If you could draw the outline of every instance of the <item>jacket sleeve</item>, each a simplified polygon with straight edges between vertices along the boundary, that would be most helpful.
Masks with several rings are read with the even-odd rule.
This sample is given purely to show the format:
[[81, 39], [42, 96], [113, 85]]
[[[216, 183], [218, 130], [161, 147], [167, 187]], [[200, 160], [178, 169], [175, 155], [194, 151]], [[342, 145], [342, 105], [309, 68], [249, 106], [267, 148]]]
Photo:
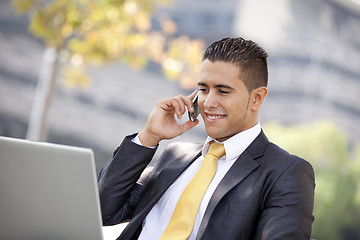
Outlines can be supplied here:
[[274, 239], [310, 239], [311, 232], [311, 228], [314, 218], [312, 214], [314, 201], [314, 192], [315, 184], [313, 168], [309, 163], [301, 159], [297, 161], [284, 171], [278, 178], [267, 195], [259, 222], [256, 237], [255, 239], [267, 240]]
[[99, 174], [98, 181], [103, 225], [112, 225], [131, 220], [135, 208], [141, 195], [144, 186], [139, 182], [147, 182], [143, 179], [137, 183], [142, 173], [151, 160], [157, 148], [153, 149], [141, 146], [131, 141], [131, 139], [136, 135], [130, 135], [125, 138], [121, 144], [115, 151], [112, 158], [109, 160]]

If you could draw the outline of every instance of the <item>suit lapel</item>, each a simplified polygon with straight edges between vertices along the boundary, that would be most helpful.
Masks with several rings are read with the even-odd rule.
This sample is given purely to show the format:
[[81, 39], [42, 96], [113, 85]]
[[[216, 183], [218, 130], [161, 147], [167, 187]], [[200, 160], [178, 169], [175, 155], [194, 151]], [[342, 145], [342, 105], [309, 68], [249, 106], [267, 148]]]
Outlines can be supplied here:
[[133, 235], [141, 225], [147, 215], [154, 205], [158, 202], [161, 197], [169, 187], [181, 174], [192, 162], [200, 156], [201, 152], [201, 145], [194, 147], [193, 143], [191, 147], [183, 144], [182, 147], [174, 148], [176, 152], [172, 152], [171, 149], [166, 156], [162, 156], [159, 160], [158, 166], [162, 166], [161, 169], [154, 169], [154, 173], [151, 177], [150, 181], [151, 183], [151, 179], [155, 179], [151, 185], [147, 186], [149, 191], [143, 193], [142, 199], [146, 199], [146, 201], [141, 203], [137, 208], [139, 211], [136, 213], [134, 218], [130, 221], [128, 229], [123, 233], [124, 239], [132, 239], [129, 237]]
[[164, 159], [170, 163], [166, 167], [162, 169], [158, 175], [159, 176], [153, 176], [156, 177], [156, 183], [152, 188], [152, 198], [156, 198], [158, 200], [170, 186], [182, 173], [192, 162], [200, 156], [201, 152], [200, 153], [201, 148], [199, 148], [192, 152], [193, 153], [186, 152], [185, 156], [177, 158], [171, 159]]
[[196, 239], [201, 239], [205, 231], [211, 216], [215, 208], [222, 198], [232, 189], [239, 184], [253, 171], [261, 164], [254, 160], [255, 159], [263, 155], [264, 150], [266, 145], [268, 141], [264, 133], [262, 131], [257, 138], [253, 142], [239, 157], [224, 177], [216, 189], [211, 198], [202, 220]]

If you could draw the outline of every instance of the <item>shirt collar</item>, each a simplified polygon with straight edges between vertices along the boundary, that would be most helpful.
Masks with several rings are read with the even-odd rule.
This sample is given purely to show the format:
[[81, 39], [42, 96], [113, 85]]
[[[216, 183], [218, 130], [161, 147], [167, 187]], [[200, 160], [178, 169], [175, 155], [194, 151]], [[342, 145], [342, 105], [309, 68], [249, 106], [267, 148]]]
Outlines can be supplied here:
[[[237, 159], [245, 150], [255, 139], [260, 133], [261, 132], [261, 128], [260, 123], [258, 123], [253, 127], [251, 128], [241, 132], [228, 139], [223, 142], [219, 142], [224, 144], [226, 155], [220, 158], [220, 159], [224, 159], [225, 161], [232, 160], [236, 158]], [[209, 144], [211, 141], [218, 142], [217, 140], [208, 136], [203, 146], [202, 151], [202, 156], [205, 157], [207, 153], [209, 148]]]

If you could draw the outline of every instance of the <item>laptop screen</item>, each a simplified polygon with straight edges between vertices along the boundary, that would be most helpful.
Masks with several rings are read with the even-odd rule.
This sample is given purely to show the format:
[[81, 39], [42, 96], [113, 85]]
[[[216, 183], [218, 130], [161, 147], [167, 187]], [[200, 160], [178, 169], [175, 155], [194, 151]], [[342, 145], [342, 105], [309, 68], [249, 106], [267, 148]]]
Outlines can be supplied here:
[[101, 216], [94, 159], [92, 150], [90, 149], [16, 139], [12, 138], [0, 137], [0, 239], [16, 240], [29, 239], [51, 239], [55, 240], [76, 239], [97, 240], [103, 238]]

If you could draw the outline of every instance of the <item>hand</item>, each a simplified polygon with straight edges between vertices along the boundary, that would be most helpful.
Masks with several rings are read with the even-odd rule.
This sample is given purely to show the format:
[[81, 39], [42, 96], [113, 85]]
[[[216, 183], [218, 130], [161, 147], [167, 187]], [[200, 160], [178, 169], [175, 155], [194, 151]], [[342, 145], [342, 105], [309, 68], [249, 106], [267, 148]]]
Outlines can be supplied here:
[[166, 139], [171, 139], [180, 135], [197, 125], [199, 122], [199, 120], [192, 122], [189, 120], [180, 126], [175, 118], [175, 114], [180, 120], [186, 111], [186, 106], [190, 112], [194, 112], [192, 100], [196, 94], [197, 90], [191, 94], [187, 96], [181, 95], [171, 98], [159, 101], [154, 108], [151, 113], [149, 117], [145, 127], [139, 134], [139, 138], [141, 142], [144, 146], [152, 147], [157, 145], [161, 140]]

